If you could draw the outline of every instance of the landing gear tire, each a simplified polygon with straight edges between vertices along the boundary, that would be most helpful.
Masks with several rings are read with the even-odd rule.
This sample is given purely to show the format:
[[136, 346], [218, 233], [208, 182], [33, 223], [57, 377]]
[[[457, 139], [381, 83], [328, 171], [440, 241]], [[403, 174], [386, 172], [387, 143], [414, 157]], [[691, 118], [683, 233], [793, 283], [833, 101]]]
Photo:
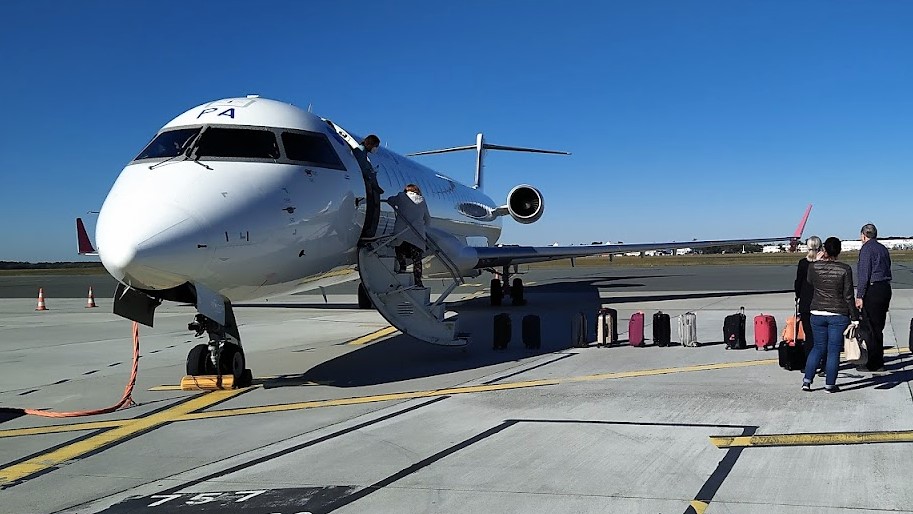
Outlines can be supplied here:
[[511, 291], [512, 304], [516, 306], [525, 305], [526, 301], [524, 298], [524, 287], [521, 279], [516, 277], [513, 281]]
[[186, 371], [187, 375], [195, 376], [215, 374], [215, 369], [211, 362], [209, 350], [207, 344], [198, 344], [189, 351], [186, 364]]
[[491, 293], [490, 298], [492, 306], [500, 306], [502, 302], [503, 296], [503, 291], [500, 279], [492, 279], [490, 283], [490, 289]]
[[364, 283], [359, 283], [357, 291], [358, 301], [358, 305], [359, 309], [369, 309], [373, 308], [373, 304], [363, 284]]
[[222, 349], [219, 360], [220, 370], [223, 375], [232, 375], [234, 382], [239, 383], [245, 371], [245, 360], [243, 352], [240, 348], [232, 344], [226, 344]]

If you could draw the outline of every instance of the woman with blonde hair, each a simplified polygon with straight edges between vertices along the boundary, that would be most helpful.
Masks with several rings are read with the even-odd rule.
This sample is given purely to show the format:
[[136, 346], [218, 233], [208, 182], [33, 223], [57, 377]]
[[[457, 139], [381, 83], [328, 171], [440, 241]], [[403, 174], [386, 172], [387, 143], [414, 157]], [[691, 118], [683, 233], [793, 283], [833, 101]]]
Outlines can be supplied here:
[[[808, 251], [807, 255], [798, 262], [797, 271], [794, 286], [795, 297], [798, 304], [798, 312], [805, 337], [803, 348], [807, 359], [814, 345], [813, 334], [810, 317], [811, 304], [814, 291], [813, 287], [807, 281], [808, 270], [811, 263], [820, 259], [823, 253], [822, 248], [822, 240], [817, 236], [811, 236], [805, 241]], [[819, 370], [824, 371], [824, 359], [818, 366]]]

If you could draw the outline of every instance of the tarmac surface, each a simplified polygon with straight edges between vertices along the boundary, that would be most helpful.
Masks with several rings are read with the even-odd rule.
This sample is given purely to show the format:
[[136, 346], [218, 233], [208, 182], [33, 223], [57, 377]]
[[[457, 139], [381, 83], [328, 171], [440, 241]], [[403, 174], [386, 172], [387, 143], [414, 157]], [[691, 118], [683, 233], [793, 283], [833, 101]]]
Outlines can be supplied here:
[[[818, 378], [811, 393], [800, 391], [801, 374], [777, 367], [776, 352], [724, 350], [721, 319], [745, 306], [749, 341], [753, 341], [753, 315], [773, 313], [781, 327], [793, 308], [793, 266], [692, 266], [640, 268], [586, 267], [533, 270], [526, 275], [528, 305], [489, 307], [485, 294], [486, 274], [459, 288], [455, 306], [473, 341], [467, 349], [433, 347], [397, 333], [374, 311], [356, 309], [352, 283], [327, 290], [327, 300], [316, 294], [294, 295], [235, 308], [249, 366], [256, 377], [254, 387], [229, 391], [183, 392], [177, 389], [189, 348], [200, 342], [186, 328], [194, 309], [170, 303], [158, 308], [155, 328], [140, 327], [141, 356], [133, 406], [105, 415], [60, 420], [22, 414], [14, 408], [80, 410], [113, 404], [121, 396], [131, 365], [130, 323], [113, 315], [104, 283], [88, 284], [80, 277], [0, 277], [0, 408], [0, 475], [0, 512], [248, 512], [252, 513], [393, 512], [482, 512], [807, 513], [913, 512], [913, 490], [909, 486], [909, 464], [913, 459], [913, 399], [908, 336], [913, 307], [913, 272], [895, 265], [894, 296], [885, 335], [888, 373], [860, 373], [845, 363], [839, 375], [840, 394], [826, 394]], [[700, 348], [627, 346], [627, 321], [633, 312], [646, 311], [646, 336], [651, 335], [650, 315], [659, 309], [674, 317], [689, 310], [697, 314]], [[593, 315], [601, 304], [618, 308], [621, 344], [608, 348], [571, 346], [570, 318], [585, 311], [592, 339]], [[520, 337], [520, 319], [529, 313], [541, 316], [544, 336], [541, 351], [525, 350]], [[491, 317], [503, 311], [513, 318], [513, 339], [505, 352], [491, 349]], [[94, 285], [99, 309], [85, 309], [85, 285]], [[34, 312], [37, 288], [43, 286], [49, 311]]]

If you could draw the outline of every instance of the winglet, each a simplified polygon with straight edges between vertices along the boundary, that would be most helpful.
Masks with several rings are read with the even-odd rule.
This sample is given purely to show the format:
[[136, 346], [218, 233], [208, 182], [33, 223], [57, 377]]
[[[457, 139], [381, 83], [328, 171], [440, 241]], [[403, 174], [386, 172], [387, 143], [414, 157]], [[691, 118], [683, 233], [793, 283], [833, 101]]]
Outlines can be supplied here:
[[81, 218], [77, 218], [76, 221], [77, 236], [78, 242], [78, 253], [81, 255], [98, 255], [88, 235], [83, 222]]
[[804, 214], [791, 239], [790, 244], [790, 251], [796, 251], [798, 245], [801, 239], [809, 216], [812, 209], [812, 204], [809, 204]]

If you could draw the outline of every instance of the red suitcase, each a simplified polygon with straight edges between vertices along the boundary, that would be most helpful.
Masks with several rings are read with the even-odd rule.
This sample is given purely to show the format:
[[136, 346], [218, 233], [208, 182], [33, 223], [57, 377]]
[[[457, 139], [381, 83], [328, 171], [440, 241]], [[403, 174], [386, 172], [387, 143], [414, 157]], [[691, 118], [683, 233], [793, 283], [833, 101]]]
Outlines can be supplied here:
[[631, 315], [629, 323], [629, 344], [632, 346], [642, 346], [644, 343], [644, 312], [637, 312]]
[[778, 333], [775, 319], [772, 315], [760, 314], [754, 318], [754, 337], [756, 350], [767, 350], [777, 345]]

